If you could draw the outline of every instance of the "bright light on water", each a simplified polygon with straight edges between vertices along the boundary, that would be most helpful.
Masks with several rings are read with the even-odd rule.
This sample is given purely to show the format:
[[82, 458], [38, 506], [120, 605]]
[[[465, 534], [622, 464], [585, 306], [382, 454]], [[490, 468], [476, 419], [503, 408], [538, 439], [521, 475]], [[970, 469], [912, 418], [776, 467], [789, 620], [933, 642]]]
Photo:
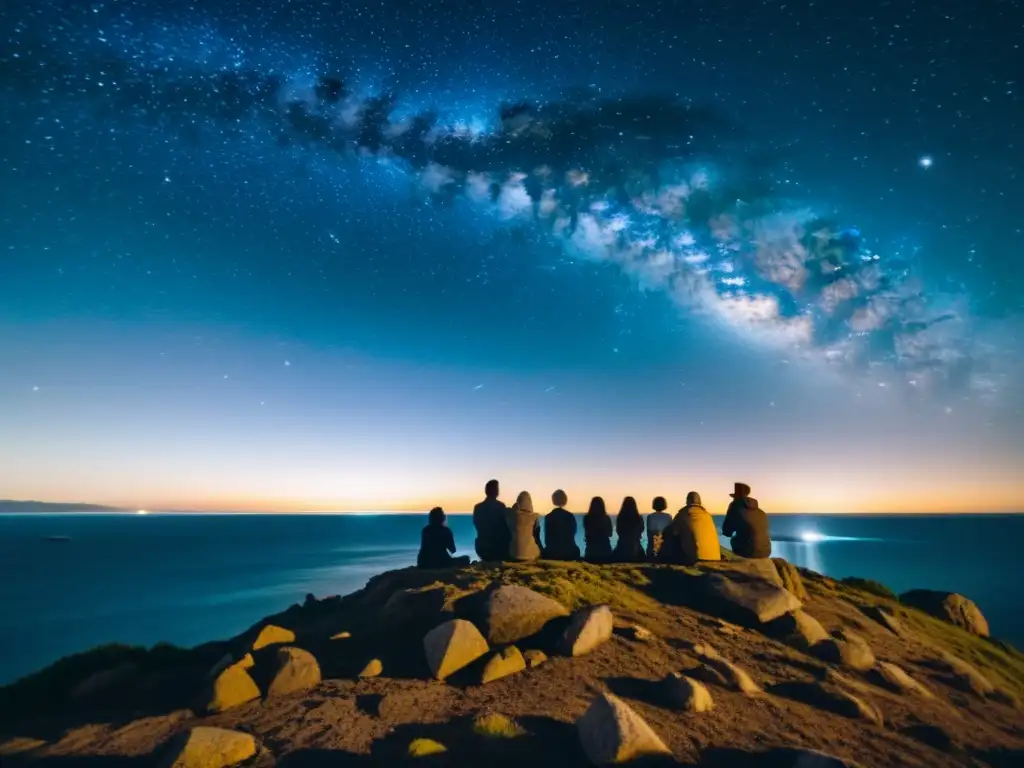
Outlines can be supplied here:
[[807, 543], [815, 543], [823, 541], [827, 538], [820, 533], [807, 531], [800, 534], [801, 540]]
[[144, 509], [141, 509], [137, 511], [138, 516], [139, 515], [144, 515], [148, 514], [148, 511]]

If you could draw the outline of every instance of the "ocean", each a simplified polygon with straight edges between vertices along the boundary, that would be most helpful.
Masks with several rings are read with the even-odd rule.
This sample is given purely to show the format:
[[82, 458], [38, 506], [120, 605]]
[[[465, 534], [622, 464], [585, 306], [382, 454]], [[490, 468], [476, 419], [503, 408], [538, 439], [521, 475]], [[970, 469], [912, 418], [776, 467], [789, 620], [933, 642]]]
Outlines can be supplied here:
[[[386, 514], [250, 515], [246, 514], [100, 515], [0, 514], [0, 636], [6, 651], [0, 655], [0, 686], [30, 673], [66, 655], [109, 642], [151, 645], [162, 640], [186, 647], [236, 634], [265, 616], [283, 610], [309, 593], [322, 597], [352, 592], [377, 573], [413, 564], [426, 515]], [[990, 622], [993, 635], [1024, 647], [1024, 561], [1018, 550], [1024, 540], [1024, 516], [1000, 515], [938, 516], [781, 515], [771, 517], [774, 554], [833, 577], [859, 576], [878, 580], [898, 592], [917, 587], [961, 592], [976, 601]], [[460, 554], [473, 554], [473, 527], [469, 515], [448, 516]]]

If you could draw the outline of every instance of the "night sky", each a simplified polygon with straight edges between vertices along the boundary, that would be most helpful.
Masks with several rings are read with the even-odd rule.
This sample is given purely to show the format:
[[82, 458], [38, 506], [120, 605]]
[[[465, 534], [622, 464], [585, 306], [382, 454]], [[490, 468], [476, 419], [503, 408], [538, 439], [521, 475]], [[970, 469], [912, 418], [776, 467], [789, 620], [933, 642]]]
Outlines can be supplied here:
[[1018, 511], [1024, 462], [1021, 317], [1024, 309], [1024, 10], [1017, 2], [764, 2], [341, 0], [77, 1], [5, 0], [0, 5], [0, 496], [162, 508], [313, 510], [466, 509], [492, 475], [502, 479], [506, 498], [526, 487], [539, 501], [561, 486], [581, 512], [591, 494], [665, 496], [677, 507], [691, 489], [721, 513], [734, 480], [747, 481], [767, 511]]

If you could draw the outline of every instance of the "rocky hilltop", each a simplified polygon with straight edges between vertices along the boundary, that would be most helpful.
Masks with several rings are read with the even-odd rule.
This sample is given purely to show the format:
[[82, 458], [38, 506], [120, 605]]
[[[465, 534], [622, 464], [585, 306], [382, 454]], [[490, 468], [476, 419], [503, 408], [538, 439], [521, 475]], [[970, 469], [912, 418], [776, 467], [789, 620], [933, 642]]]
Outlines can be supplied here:
[[479, 564], [452, 571], [399, 570], [373, 578], [363, 590], [344, 597], [313, 598], [260, 622], [236, 638], [191, 649], [104, 647], [62, 661], [0, 691], [0, 763], [48, 766], [163, 766], [210, 768], [240, 764], [255, 766], [436, 765], [599, 765], [623, 763], [716, 766], [1024, 766], [1024, 654], [990, 637], [976, 606], [960, 596], [916, 591], [901, 601], [879, 585], [858, 579], [839, 582], [777, 560], [728, 560], [695, 567], [566, 563]]

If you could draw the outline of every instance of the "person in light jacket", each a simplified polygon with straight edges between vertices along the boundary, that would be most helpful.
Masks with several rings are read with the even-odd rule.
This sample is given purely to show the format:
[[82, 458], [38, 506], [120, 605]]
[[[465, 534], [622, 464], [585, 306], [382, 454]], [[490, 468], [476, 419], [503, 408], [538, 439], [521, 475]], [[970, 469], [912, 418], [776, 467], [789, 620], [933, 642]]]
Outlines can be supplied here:
[[672, 530], [678, 544], [678, 559], [682, 564], [692, 565], [701, 560], [721, 560], [721, 550], [717, 530], [709, 512], [703, 507], [700, 495], [694, 491], [687, 493], [686, 506], [679, 510], [673, 521]]
[[523, 561], [537, 560], [541, 556], [540, 533], [540, 516], [534, 512], [531, 496], [528, 492], [522, 490], [513, 506], [506, 511], [505, 518], [510, 535], [509, 556], [510, 560]]
[[672, 516], [665, 512], [668, 506], [664, 497], [659, 496], [654, 498], [652, 505], [653, 512], [649, 513], [646, 520], [647, 546], [647, 556], [653, 560], [657, 558], [664, 539], [664, 534], [671, 525], [673, 520]]

